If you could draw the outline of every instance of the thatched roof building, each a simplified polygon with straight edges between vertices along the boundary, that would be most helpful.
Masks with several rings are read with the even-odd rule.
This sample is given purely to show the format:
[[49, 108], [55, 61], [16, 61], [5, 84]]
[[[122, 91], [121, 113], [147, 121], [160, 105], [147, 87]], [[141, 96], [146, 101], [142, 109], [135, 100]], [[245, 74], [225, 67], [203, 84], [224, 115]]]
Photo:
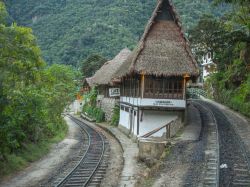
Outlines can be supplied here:
[[121, 50], [117, 56], [113, 59], [107, 62], [95, 73], [93, 77], [89, 78], [90, 79], [89, 81], [92, 86], [91, 87], [94, 85], [96, 86], [101, 85], [105, 85], [112, 84], [112, 82], [111, 81], [117, 71], [128, 57], [130, 55], [131, 51], [127, 48]]
[[87, 77], [89, 78], [85, 78], [85, 80], [86, 84], [90, 86], [91, 87], [93, 87], [94, 86], [93, 77]]
[[187, 40], [184, 35], [179, 18], [170, 0], [158, 0], [157, 5], [146, 27], [143, 35], [138, 45], [123, 64], [116, 74], [116, 77], [122, 77], [127, 75], [131, 73], [136, 73], [148, 75], [163, 76], [182, 76], [187, 74], [191, 76], [198, 76], [199, 73], [197, 63], [192, 54]]

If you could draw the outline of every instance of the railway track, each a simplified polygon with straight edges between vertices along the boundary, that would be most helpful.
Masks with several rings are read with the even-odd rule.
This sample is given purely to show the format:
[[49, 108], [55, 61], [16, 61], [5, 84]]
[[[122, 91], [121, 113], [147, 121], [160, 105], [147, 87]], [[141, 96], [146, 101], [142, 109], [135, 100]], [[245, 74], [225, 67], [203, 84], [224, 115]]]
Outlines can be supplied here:
[[70, 115], [68, 117], [82, 128], [82, 130], [86, 132], [88, 138], [87, 147], [85, 152], [80, 160], [76, 165], [67, 175], [67, 176], [60, 180], [56, 187], [65, 187], [69, 186], [74, 187], [83, 187], [88, 186], [90, 187], [95, 186], [99, 186], [108, 166], [107, 161], [108, 153], [107, 155], [108, 147], [108, 142], [104, 136], [100, 133], [91, 127], [87, 125], [80, 120]]
[[219, 185], [219, 152], [220, 150], [219, 145], [219, 141], [217, 125], [216, 120], [213, 114], [209, 109], [209, 108], [197, 101], [192, 101], [193, 104], [199, 111], [202, 123], [202, 148], [200, 148], [200, 149], [204, 155], [204, 165], [203, 172], [201, 172], [202, 178], [201, 182], [199, 186], [212, 187], [218, 187]]
[[228, 187], [250, 187], [250, 170], [249, 163], [244, 145], [241, 141], [239, 135], [235, 131], [232, 125], [224, 114], [215, 106], [206, 102], [200, 101], [199, 102], [201, 105], [209, 109], [213, 114], [216, 120], [217, 125], [218, 129], [220, 150], [219, 153], [220, 165], [225, 167], [220, 168], [219, 175], [219, 186]]

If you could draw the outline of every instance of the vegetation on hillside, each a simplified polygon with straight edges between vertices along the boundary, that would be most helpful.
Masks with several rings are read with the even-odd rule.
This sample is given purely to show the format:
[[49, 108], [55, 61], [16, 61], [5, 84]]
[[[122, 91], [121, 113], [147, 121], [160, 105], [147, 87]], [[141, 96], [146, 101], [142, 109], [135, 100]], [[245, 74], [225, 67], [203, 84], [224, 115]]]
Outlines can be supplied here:
[[[32, 150], [36, 149], [38, 144], [47, 147], [42, 142], [46, 141], [58, 135], [65, 134], [67, 128], [61, 116], [62, 113], [67, 104], [72, 100], [76, 87], [74, 81], [76, 73], [72, 68], [64, 65], [55, 65], [48, 67], [42, 59], [40, 50], [30, 28], [22, 27], [12, 24], [8, 26], [5, 23], [6, 13], [2, 14], [4, 11], [4, 4], [0, 1], [0, 8], [1, 12], [0, 17], [0, 87], [0, 175], [4, 174], [8, 171], [10, 166], [14, 166], [15, 162], [25, 163], [25, 161], [18, 157], [22, 153], [28, 150], [33, 146]], [[30, 153], [26, 154], [28, 161], [33, 160], [34, 157], [29, 156]]]
[[[54, 63], [71, 64], [76, 65], [85, 61], [87, 57], [95, 54], [99, 54], [104, 57], [110, 59], [116, 55], [120, 50], [126, 47], [133, 48], [139, 39], [150, 16], [156, 4], [156, 0], [104, 0], [100, 1], [92, 0], [76, 0], [72, 1], [60, 0], [45, 0], [41, 1], [33, 0], [6, 0], [8, 10], [13, 18], [18, 24], [32, 27], [40, 45], [42, 50], [43, 56], [48, 63]], [[222, 6], [218, 8], [211, 8], [210, 4], [208, 0], [173, 0], [182, 18], [184, 27], [188, 29], [196, 25], [203, 13], [209, 13], [218, 16], [222, 14], [226, 8]]]
[[250, 117], [250, 15], [250, 2], [245, 0], [217, 0], [217, 3], [229, 3], [233, 5], [233, 12], [230, 13], [222, 19], [219, 19], [212, 16], [204, 16], [196, 27], [190, 31], [190, 35], [193, 47], [196, 51], [198, 58], [209, 51], [212, 52], [214, 61], [218, 67], [218, 72], [212, 75], [206, 82], [206, 87], [212, 98]]

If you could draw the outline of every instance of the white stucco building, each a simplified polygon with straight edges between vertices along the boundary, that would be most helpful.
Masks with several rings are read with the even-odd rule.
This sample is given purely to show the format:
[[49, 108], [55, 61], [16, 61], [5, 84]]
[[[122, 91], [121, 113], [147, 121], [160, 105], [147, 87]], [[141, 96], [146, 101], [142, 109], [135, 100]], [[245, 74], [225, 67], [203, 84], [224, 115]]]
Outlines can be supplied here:
[[213, 61], [212, 55], [211, 52], [208, 52], [207, 54], [203, 56], [202, 61], [202, 77], [204, 81], [210, 74], [211, 74], [216, 72], [217, 70], [217, 66]]

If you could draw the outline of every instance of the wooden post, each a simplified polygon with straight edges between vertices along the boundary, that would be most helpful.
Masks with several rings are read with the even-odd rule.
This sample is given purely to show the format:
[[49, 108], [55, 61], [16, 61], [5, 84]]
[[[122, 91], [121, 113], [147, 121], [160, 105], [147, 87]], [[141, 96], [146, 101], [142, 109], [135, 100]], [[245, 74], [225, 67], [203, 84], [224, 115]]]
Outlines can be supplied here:
[[163, 79], [162, 85], [163, 83], [162, 88], [162, 98], [165, 99], [166, 98], [165, 95], [165, 76]]
[[166, 138], [168, 141], [168, 126], [166, 124]]
[[185, 99], [186, 91], [186, 78], [184, 76], [183, 83], [183, 99]]
[[144, 94], [145, 84], [145, 76], [143, 72], [141, 75], [141, 98], [144, 98]]
[[183, 98], [185, 101], [186, 89], [186, 82], [189, 77], [190, 79], [190, 75], [189, 74], [185, 74], [184, 76], [184, 80], [183, 91]]
[[171, 137], [171, 131], [170, 133], [171, 125], [172, 124], [171, 122], [168, 126], [168, 139], [172, 138]]
[[140, 119], [139, 121], [140, 112], [140, 108], [138, 106], [137, 117], [137, 137], [139, 134], [139, 127]]
[[166, 138], [167, 140], [171, 138], [171, 134], [170, 129], [171, 131], [171, 126], [169, 126], [173, 123], [171, 122], [170, 124], [166, 125]]

